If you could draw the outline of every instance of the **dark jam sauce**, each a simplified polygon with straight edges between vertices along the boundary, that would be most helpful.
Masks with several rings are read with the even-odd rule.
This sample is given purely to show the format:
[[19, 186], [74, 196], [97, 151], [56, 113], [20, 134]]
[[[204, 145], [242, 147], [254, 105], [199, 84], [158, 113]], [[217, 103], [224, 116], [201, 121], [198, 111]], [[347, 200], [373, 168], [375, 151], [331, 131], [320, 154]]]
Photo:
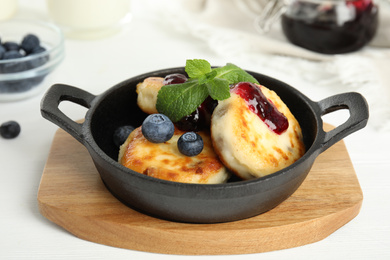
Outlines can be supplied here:
[[294, 6], [291, 12], [287, 12], [282, 15], [282, 29], [287, 39], [294, 44], [301, 47], [317, 52], [327, 54], [337, 54], [346, 53], [358, 50], [368, 43], [375, 35], [378, 25], [378, 7], [370, 0], [355, 0], [353, 1], [340, 1], [339, 5], [343, 2], [343, 14], [338, 8], [324, 5], [320, 7], [309, 2], [302, 1], [299, 5]]
[[165, 77], [163, 81], [163, 85], [179, 84], [184, 83], [189, 79], [184, 75], [180, 73], [173, 73], [175, 74], [170, 74]]
[[195, 131], [195, 132], [204, 130], [209, 129], [211, 120], [211, 116], [215, 108], [218, 104], [218, 100], [213, 100], [210, 96], [192, 113], [182, 118], [182, 119], [175, 123], [176, 127], [183, 131]]
[[[183, 131], [193, 131], [197, 132], [202, 130], [209, 129], [210, 126], [211, 116], [214, 110], [218, 103], [218, 101], [212, 99], [209, 95], [205, 100], [193, 113], [184, 117], [176, 123], [175, 121], [175, 126], [179, 129]], [[163, 85], [168, 85], [185, 83], [189, 79], [185, 75], [178, 73], [173, 74], [169, 74], [164, 78]]]
[[235, 85], [231, 88], [231, 92], [235, 93], [245, 100], [248, 105], [249, 109], [259, 117], [269, 128], [271, 130], [277, 134], [281, 134], [288, 129], [289, 123], [286, 117], [279, 111], [277, 109], [274, 104], [267, 99], [259, 87], [252, 83], [242, 82]]

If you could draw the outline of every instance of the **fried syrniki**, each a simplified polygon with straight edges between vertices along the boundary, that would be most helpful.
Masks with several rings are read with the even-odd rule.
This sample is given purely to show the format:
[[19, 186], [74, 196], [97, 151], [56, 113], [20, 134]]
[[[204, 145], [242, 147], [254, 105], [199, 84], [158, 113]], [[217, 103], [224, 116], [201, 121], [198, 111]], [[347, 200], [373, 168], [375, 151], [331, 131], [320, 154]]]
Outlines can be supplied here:
[[203, 132], [197, 132], [203, 139], [204, 147], [201, 153], [195, 156], [191, 157], [186, 156], [180, 153], [177, 147], [177, 142], [179, 138], [184, 132], [176, 128], [174, 134], [169, 141], [162, 143], [153, 143], [146, 140], [142, 133], [142, 126], [137, 128], [130, 134], [125, 143], [121, 146], [118, 158], [119, 163], [137, 172], [153, 177], [166, 180], [185, 183], [214, 184], [223, 183], [227, 181], [230, 176], [230, 174], [219, 159], [213, 148], [209, 133]]
[[305, 149], [302, 139], [302, 132], [298, 122], [289, 109], [276, 93], [261, 85], [251, 84], [259, 89], [269, 103], [280, 113], [285, 117], [288, 123], [281, 133], [272, 129], [273, 125], [272, 118], [264, 120], [255, 112], [259, 112], [249, 108], [259, 101], [253, 100], [247, 100], [232, 90], [230, 98], [219, 102], [213, 113], [211, 121], [211, 136], [214, 148], [219, 157], [226, 167], [243, 179], [249, 179], [261, 177], [275, 172], [284, 168], [290, 165], [300, 158], [305, 153]]
[[160, 77], [149, 77], [144, 80], [144, 81], [137, 84], [136, 89], [137, 95], [138, 93], [137, 99], [137, 103], [143, 112], [150, 114], [158, 113], [156, 108], [157, 96], [159, 91], [163, 85], [164, 78]]

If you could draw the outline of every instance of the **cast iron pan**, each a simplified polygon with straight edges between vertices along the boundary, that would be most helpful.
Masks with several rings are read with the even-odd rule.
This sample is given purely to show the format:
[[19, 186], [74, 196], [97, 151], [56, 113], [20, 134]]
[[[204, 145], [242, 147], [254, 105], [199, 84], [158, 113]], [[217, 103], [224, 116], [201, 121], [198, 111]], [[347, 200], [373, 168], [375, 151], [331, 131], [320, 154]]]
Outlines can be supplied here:
[[[41, 110], [42, 116], [65, 130], [86, 147], [93, 160], [102, 180], [110, 192], [123, 203], [143, 213], [160, 218], [173, 221], [193, 223], [214, 223], [234, 221], [258, 215], [275, 207], [289, 197], [301, 184], [309, 172], [317, 156], [331, 146], [348, 135], [364, 127], [369, 119], [368, 106], [363, 96], [357, 93], [346, 93], [332, 96], [318, 102], [314, 102], [292, 87], [280, 81], [258, 73], [250, 72], [261, 84], [275, 91], [287, 105], [300, 123], [303, 133], [306, 152], [303, 157], [290, 166], [273, 174], [253, 180], [228, 182], [224, 184], [188, 184], [172, 182], [158, 179], [135, 172], [117, 163], [118, 149], [114, 144], [112, 140], [113, 133], [119, 126], [130, 125], [137, 127], [142, 124], [143, 120], [147, 115], [138, 108], [137, 103], [136, 84], [151, 76], [164, 76], [174, 73], [184, 73], [184, 68], [180, 67], [151, 72], [123, 81], [97, 96], [75, 87], [59, 84], [53, 85], [42, 99]], [[348, 109], [350, 113], [348, 120], [329, 132], [324, 132], [321, 116], [339, 109]], [[72, 120], [58, 109], [60, 102], [67, 100], [88, 108], [84, 122], [78, 123]]]

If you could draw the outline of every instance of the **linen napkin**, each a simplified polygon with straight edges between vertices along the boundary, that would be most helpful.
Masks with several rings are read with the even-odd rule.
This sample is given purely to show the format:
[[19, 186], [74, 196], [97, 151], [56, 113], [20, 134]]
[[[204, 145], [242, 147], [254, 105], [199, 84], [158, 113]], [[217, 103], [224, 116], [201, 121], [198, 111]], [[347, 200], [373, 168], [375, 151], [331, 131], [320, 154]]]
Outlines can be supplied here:
[[164, 23], [178, 32], [192, 36], [204, 42], [213, 51], [228, 62], [239, 61], [252, 64], [259, 71], [263, 71], [265, 67], [270, 73], [289, 75], [302, 78], [313, 85], [325, 88], [335, 94], [350, 91], [358, 91], [366, 97], [370, 107], [370, 117], [369, 124], [378, 129], [390, 131], [390, 125], [390, 4], [387, 0], [383, 0], [378, 3], [380, 10], [380, 25], [375, 38], [368, 46], [357, 52], [340, 55], [326, 55], [313, 52], [291, 44], [283, 36], [279, 23], [275, 23], [268, 33], [260, 33], [257, 29], [256, 18], [260, 15], [268, 1], [266, 0], [144, 0], [142, 6], [147, 9], [147, 13], [160, 23]]

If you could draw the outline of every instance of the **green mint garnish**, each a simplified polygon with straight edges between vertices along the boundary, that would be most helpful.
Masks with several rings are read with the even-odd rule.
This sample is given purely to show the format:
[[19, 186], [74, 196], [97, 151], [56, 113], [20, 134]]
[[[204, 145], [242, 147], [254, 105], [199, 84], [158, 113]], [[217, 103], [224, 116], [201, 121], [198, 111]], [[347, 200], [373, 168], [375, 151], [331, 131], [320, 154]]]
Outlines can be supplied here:
[[185, 70], [190, 78], [199, 78], [208, 73], [212, 71], [210, 63], [208, 61], [200, 59], [195, 59], [193, 60], [187, 60], [186, 63]]
[[208, 91], [206, 85], [199, 85], [198, 80], [196, 79], [189, 79], [186, 83], [163, 86], [159, 92], [158, 95], [156, 107], [159, 113], [165, 114], [168, 117], [174, 122], [179, 121], [183, 117], [190, 114], [206, 99], [208, 95]]
[[186, 63], [185, 70], [189, 77], [187, 82], [180, 84], [167, 85], [162, 87], [158, 94], [156, 107], [159, 113], [165, 114], [167, 116], [174, 122], [176, 122], [195, 111], [198, 106], [202, 104], [205, 99], [209, 96], [216, 100], [223, 100], [230, 97], [230, 90], [229, 85], [241, 82], [246, 82], [259, 83], [256, 79], [245, 71], [233, 64], [229, 63], [223, 67], [211, 68], [210, 63], [205, 60], [199, 59], [192, 60], [187, 60]]
[[216, 78], [220, 78], [225, 79], [230, 83], [228, 84], [235, 84], [241, 82], [246, 82], [257, 83], [258, 85], [258, 81], [251, 75], [234, 64], [229, 63], [224, 66], [219, 68], [214, 68], [217, 72]]

